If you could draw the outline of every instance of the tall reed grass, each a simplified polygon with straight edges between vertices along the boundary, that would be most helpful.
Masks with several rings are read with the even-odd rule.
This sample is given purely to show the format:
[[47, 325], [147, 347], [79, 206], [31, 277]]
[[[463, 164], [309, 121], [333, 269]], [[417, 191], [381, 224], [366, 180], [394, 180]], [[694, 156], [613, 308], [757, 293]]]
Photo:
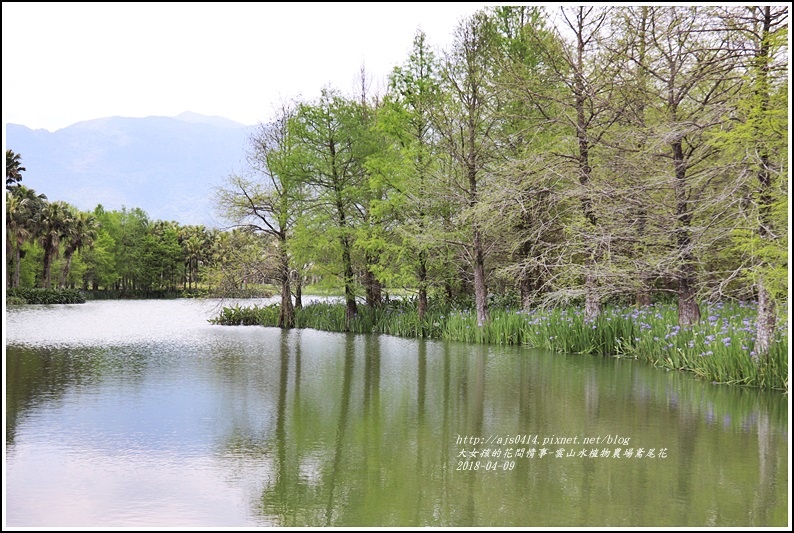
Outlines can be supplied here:
[[[608, 307], [594, 320], [586, 320], [580, 309], [568, 308], [526, 312], [493, 307], [488, 322], [478, 328], [475, 314], [471, 309], [433, 303], [420, 322], [414, 301], [397, 301], [378, 308], [360, 307], [358, 314], [349, 324], [345, 324], [345, 307], [343, 303], [313, 303], [295, 311], [295, 327], [341, 332], [380, 333], [405, 337], [424, 337], [483, 344], [523, 345], [560, 352], [624, 357], [638, 359], [666, 368], [691, 372], [702, 378], [715, 382], [788, 391], [788, 322], [781, 320], [769, 352], [762, 357], [755, 353], [755, 305], [740, 302], [705, 305], [706, 318], [694, 326], [682, 328], [677, 325], [677, 313], [674, 305], [655, 305], [640, 309], [631, 307]], [[279, 307], [275, 304], [267, 307], [225, 308], [213, 322], [219, 324], [256, 324], [276, 327]]]
[[6, 293], [7, 303], [18, 304], [72, 304], [85, 303], [86, 299], [84, 293], [78, 289], [69, 289], [53, 288], [49, 289], [39, 288], [9, 288]]

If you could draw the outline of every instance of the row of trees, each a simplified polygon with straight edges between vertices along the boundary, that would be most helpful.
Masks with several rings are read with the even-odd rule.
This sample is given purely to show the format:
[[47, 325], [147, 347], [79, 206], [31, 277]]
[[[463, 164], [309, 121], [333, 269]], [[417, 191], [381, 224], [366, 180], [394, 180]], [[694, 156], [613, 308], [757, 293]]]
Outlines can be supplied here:
[[20, 155], [7, 151], [7, 285], [32, 284], [144, 290], [192, 287], [200, 280], [228, 295], [248, 283], [274, 280], [281, 284], [281, 325], [289, 328], [305, 274], [338, 281], [344, 290], [348, 319], [356, 315], [359, 296], [371, 307], [382, 303], [384, 286], [415, 291], [420, 318], [427, 310], [429, 293], [450, 298], [472, 295], [480, 325], [488, 321], [488, 294], [517, 292], [525, 310], [541, 304], [580, 301], [591, 319], [610, 298], [632, 299], [640, 306], [665, 293], [676, 298], [682, 327], [700, 320], [700, 299], [727, 297], [759, 300], [758, 347], [763, 352], [775, 326], [775, 305], [787, 296], [788, 88], [787, 9], [772, 7], [566, 7], [553, 12], [525, 6], [488, 8], [459, 23], [451, 49], [438, 53], [418, 32], [409, 58], [393, 72], [387, 94], [372, 94], [365, 71], [357, 95], [346, 95], [327, 87], [317, 99], [286, 102], [251, 140], [247, 168], [217, 189], [217, 208], [237, 229], [225, 232], [149, 219], [140, 209], [83, 213], [62, 202], [51, 202], [22, 185]]
[[282, 327], [292, 326], [292, 286], [296, 272], [337, 276], [344, 289], [348, 319], [356, 314], [358, 294], [370, 305], [380, 305], [383, 286], [407, 288], [416, 292], [420, 317], [427, 308], [428, 293], [473, 295], [479, 324], [488, 321], [488, 293], [516, 290], [526, 310], [540, 304], [581, 301], [591, 319], [610, 298], [632, 298], [639, 306], [666, 292], [677, 300], [681, 327], [700, 321], [700, 299], [727, 297], [759, 300], [758, 347], [763, 351], [775, 324], [775, 303], [787, 297], [788, 74], [787, 7], [565, 7], [555, 11], [524, 6], [488, 8], [459, 23], [450, 49], [437, 53], [418, 32], [409, 58], [393, 72], [387, 94], [372, 94], [365, 71], [355, 96], [327, 87], [317, 99], [286, 102], [252, 139], [247, 168], [218, 188], [217, 207], [231, 223], [269, 238], [282, 292]]
[[[51, 201], [21, 183], [23, 168], [20, 154], [6, 150], [6, 286], [10, 288], [21, 287], [76, 287], [95, 290], [140, 291], [176, 290], [196, 288], [201, 280], [202, 287], [219, 289], [226, 294], [232, 294], [249, 284], [260, 284], [268, 281], [267, 258], [261, 251], [264, 245], [261, 237], [241, 230], [226, 232], [197, 225], [181, 225], [177, 222], [153, 221], [139, 208], [107, 211], [100, 205], [92, 212], [83, 212], [62, 201]], [[245, 263], [247, 269], [235, 268], [234, 275], [220, 275], [228, 265]]]

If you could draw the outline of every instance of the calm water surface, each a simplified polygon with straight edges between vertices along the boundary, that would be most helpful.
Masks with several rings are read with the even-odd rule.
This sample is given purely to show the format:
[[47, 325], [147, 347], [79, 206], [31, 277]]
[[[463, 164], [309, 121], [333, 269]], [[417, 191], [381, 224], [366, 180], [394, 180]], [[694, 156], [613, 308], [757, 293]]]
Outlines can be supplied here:
[[782, 526], [788, 525], [788, 404], [786, 396], [714, 385], [628, 360], [554, 354], [515, 347], [488, 347], [370, 335], [334, 334], [307, 330], [214, 326], [206, 321], [218, 311], [218, 301], [95, 301], [80, 305], [17, 307], [6, 314], [6, 523], [10, 526], [162, 527], [175, 526]]

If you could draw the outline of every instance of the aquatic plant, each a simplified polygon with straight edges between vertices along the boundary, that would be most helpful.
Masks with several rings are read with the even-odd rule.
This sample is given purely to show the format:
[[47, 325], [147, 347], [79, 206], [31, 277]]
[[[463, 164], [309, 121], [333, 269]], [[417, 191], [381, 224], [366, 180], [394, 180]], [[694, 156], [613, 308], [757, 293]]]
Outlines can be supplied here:
[[[691, 372], [700, 377], [714, 382], [783, 390], [788, 390], [788, 322], [781, 321], [769, 352], [762, 357], [755, 353], [755, 306], [742, 302], [728, 303], [722, 302], [704, 306], [706, 319], [688, 328], [678, 326], [675, 305], [659, 304], [642, 308], [613, 306], [607, 308], [594, 320], [586, 320], [581, 309], [565, 308], [527, 312], [504, 308], [492, 309], [489, 321], [480, 328], [473, 310], [446, 304], [432, 304], [423, 320], [419, 320], [415, 302], [400, 300], [375, 308], [360, 306], [356, 318], [345, 324], [345, 305], [338, 303], [313, 303], [295, 311], [296, 327], [340, 332], [379, 333], [407, 337], [435, 338], [481, 344], [523, 345], [566, 353], [576, 353], [639, 359], [664, 368]], [[214, 324], [244, 324], [277, 325], [278, 304], [263, 308], [225, 308]]]
[[16, 303], [39, 304], [72, 304], [85, 303], [86, 299], [81, 291], [77, 289], [54, 289], [32, 288], [12, 288], [7, 290], [6, 298]]

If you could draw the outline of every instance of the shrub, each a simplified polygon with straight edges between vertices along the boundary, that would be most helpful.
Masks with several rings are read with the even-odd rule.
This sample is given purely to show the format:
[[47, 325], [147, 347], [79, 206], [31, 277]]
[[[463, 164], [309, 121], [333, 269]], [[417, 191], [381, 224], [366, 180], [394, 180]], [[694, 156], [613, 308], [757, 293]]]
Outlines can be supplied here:
[[81, 291], [77, 289], [52, 289], [30, 288], [14, 288], [7, 291], [7, 303], [9, 298], [29, 304], [68, 304], [85, 303], [85, 298]]

